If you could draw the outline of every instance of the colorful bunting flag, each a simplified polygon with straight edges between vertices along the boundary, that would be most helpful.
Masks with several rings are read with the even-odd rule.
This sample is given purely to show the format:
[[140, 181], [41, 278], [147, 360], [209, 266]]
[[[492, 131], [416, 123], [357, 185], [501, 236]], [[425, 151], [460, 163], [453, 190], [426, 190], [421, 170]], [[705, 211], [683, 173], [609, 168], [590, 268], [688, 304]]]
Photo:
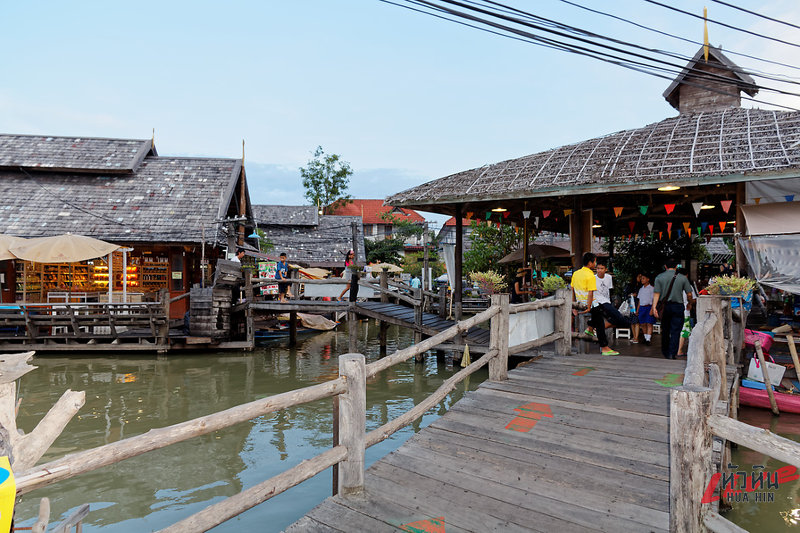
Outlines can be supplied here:
[[787, 202], [792, 202], [794, 198], [794, 195], [786, 195], [785, 198]]
[[491, 219], [492, 213], [491, 211], [487, 211], [486, 214], [485, 218], [487, 221], [487, 222]]
[[714, 227], [713, 224], [710, 224], [708, 227], [708, 229], [711, 235], [713, 235], [714, 231]]
[[754, 201], [756, 205], [760, 204], [761, 197], [760, 199], [760, 197], [756, 197], [755, 199], [754, 197]]
[[635, 221], [629, 221], [628, 226], [629, 224], [630, 232], [633, 233], [635, 226]]
[[503, 213], [503, 218], [507, 218], [509, 217], [511, 213], [507, 211]]
[[643, 206], [639, 206], [640, 213], [643, 215], [646, 215], [648, 208], [649, 207], [645, 205]]
[[726, 214], [728, 213], [731, 206], [732, 202], [731, 200], [724, 200], [720, 202], [723, 209]]
[[694, 211], [696, 216], [699, 216], [699, 213], [703, 204], [702, 202], [693, 202], [692, 205]]
[[659, 240], [662, 240], [663, 238], [663, 231], [659, 231], [658, 233], [659, 237]]
[[573, 212], [573, 210], [571, 209], [565, 209], [564, 211], [564, 215], [566, 216], [570, 216]]
[[653, 231], [654, 223], [655, 222], [649, 221], [651, 222], [647, 222], [648, 231], [652, 232]]
[[672, 222], [667, 222], [667, 231], [670, 232], [671, 232], [671, 228], [673, 224]]
[[529, 210], [523, 210], [522, 213], [524, 218], [527, 219], [530, 217], [531, 211]]
[[677, 204], [665, 204], [665, 209], [667, 214], [671, 214], [673, 211], [676, 205]]
[[466, 213], [466, 219], [469, 220], [471, 219], [474, 213], [470, 211]]
[[696, 228], [697, 232], [698, 235], [702, 235], [701, 227], [699, 226]]
[[691, 222], [684, 222], [683, 225], [684, 230], [688, 233], [690, 233]]
[[726, 222], [724, 221], [723, 221], [719, 223], [721, 233], [722, 232], [724, 232], [726, 226]]
[[548, 218], [551, 212], [551, 210], [543, 210], [543, 218]]
[[708, 229], [709, 223], [707, 222], [701, 222], [701, 226], [703, 231], [707, 231]]
[[539, 216], [535, 217], [534, 218], [535, 227], [538, 228], [539, 226]]
[[614, 207], [613, 209], [615, 216], [615, 217], [619, 217], [621, 215], [623, 208], [624, 207]]

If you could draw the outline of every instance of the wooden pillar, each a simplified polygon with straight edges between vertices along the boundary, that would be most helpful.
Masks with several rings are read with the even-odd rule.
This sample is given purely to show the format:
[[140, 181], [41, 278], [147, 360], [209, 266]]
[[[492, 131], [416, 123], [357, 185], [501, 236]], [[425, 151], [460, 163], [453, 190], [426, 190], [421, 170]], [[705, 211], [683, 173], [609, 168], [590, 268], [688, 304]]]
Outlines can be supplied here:
[[[523, 253], [522, 263], [522, 267], [525, 268], [528, 266], [529, 250], [529, 217], [523, 217], [523, 245], [522, 249]], [[527, 211], [527, 202], [525, 208]]]
[[572, 298], [571, 289], [567, 288], [556, 290], [555, 299], [559, 299], [563, 298], [565, 302], [562, 306], [557, 307], [554, 312], [555, 326], [555, 332], [561, 332], [565, 336], [560, 340], [556, 341], [555, 346], [556, 355], [565, 356], [570, 355], [571, 351], [572, 337]]
[[245, 295], [247, 306], [245, 311], [246, 317], [246, 339], [252, 350], [255, 346], [255, 334], [254, 319], [252, 307], [251, 307], [254, 300], [254, 292], [252, 280], [252, 271], [249, 269], [245, 269], [244, 273], [245, 289]]
[[429, 279], [429, 260], [428, 237], [428, 221], [424, 222], [423, 239], [423, 246], [424, 250], [423, 261], [423, 267], [422, 286], [423, 290], [429, 290], [433, 287]]
[[[423, 302], [421, 298], [422, 293], [422, 289], [416, 288], [418, 289], [412, 289], [412, 296], [415, 302], [414, 307], [414, 343], [419, 344], [422, 340], [422, 330], [421, 332], [423, 313]], [[423, 362], [423, 355], [420, 353], [415, 356], [415, 362]]]
[[300, 291], [299, 276], [299, 270], [290, 268], [289, 272], [289, 276], [292, 281], [290, 286], [290, 290], [292, 295], [292, 299], [298, 299]]
[[387, 335], [389, 324], [384, 321], [379, 321], [379, 336], [380, 354], [385, 355], [387, 351]]
[[382, 268], [380, 275], [380, 285], [381, 289], [380, 298], [381, 303], [389, 303], [388, 288], [388, 268]]
[[366, 410], [366, 372], [364, 355], [355, 353], [344, 354], [339, 359], [339, 375], [346, 378], [348, 383], [347, 392], [340, 396], [339, 405], [339, 433], [340, 443], [347, 448], [347, 458], [339, 464], [339, 484], [338, 491], [340, 495], [356, 494], [363, 491], [364, 485]]
[[[742, 182], [736, 184], [736, 228], [735, 230], [740, 236], [746, 234], [746, 224], [742, 209], [746, 202], [746, 184]], [[736, 269], [739, 276], [744, 276], [747, 271], [744, 267], [745, 257], [739, 242], [739, 238], [735, 238]]]
[[349, 340], [349, 352], [353, 353], [357, 352], [358, 328], [358, 319], [355, 310], [355, 304], [351, 301], [347, 312]]
[[290, 321], [289, 328], [290, 338], [289, 345], [292, 346], [296, 345], [297, 341], [297, 311], [290, 311], [289, 316], [289, 323]]
[[573, 273], [582, 267], [583, 242], [582, 244], [582, 212], [580, 208], [580, 199], [575, 197], [573, 211], [569, 218], [569, 229], [573, 268]]
[[453, 311], [455, 320], [460, 321], [462, 317], [462, 290], [463, 262], [463, 230], [462, 226], [463, 214], [463, 204], [456, 204], [455, 209], [456, 228], [455, 239], [455, 279], [453, 285]]
[[490, 349], [498, 349], [498, 354], [489, 361], [489, 377], [490, 381], [502, 381], [507, 380], [508, 376], [509, 309], [509, 294], [493, 294], [491, 297], [491, 305], [500, 307], [501, 311], [491, 318], [490, 329]]
[[440, 318], [447, 318], [447, 287], [443, 285], [439, 287], [438, 308], [438, 314]]
[[708, 387], [682, 386], [671, 390], [670, 419], [670, 533], [692, 533], [703, 530], [701, 512], [709, 505], [701, 503], [707, 484], [711, 476], [712, 435], [708, 425], [708, 416], [711, 412], [713, 391]]
[[[160, 327], [158, 343], [168, 347], [169, 343], [170, 304], [170, 300], [169, 291], [166, 289], [160, 289], [160, 295], [162, 307], [162, 311], [164, 315], [164, 322]], [[108, 309], [109, 317], [111, 317], [111, 307], [109, 304]], [[113, 332], [113, 326], [112, 328], [112, 334]]]

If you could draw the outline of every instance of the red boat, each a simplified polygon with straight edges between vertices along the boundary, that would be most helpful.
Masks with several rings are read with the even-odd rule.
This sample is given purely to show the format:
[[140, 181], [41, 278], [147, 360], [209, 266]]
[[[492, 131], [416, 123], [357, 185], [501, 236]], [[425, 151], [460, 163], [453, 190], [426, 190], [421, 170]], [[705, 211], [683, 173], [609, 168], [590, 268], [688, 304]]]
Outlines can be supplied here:
[[[767, 391], [765, 390], [744, 387], [740, 387], [739, 392], [739, 400], [741, 405], [744, 405], [769, 409], [771, 408]], [[784, 412], [796, 413], [800, 414], [800, 394], [791, 394], [774, 391], [775, 398], [779, 411]]]

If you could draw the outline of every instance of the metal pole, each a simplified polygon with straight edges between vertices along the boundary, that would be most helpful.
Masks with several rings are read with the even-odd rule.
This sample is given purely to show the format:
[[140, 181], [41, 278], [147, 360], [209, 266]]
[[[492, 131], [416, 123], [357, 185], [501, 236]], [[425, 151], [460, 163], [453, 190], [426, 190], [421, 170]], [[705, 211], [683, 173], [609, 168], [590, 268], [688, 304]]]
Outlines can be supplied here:
[[110, 304], [112, 303], [113, 285], [113, 252], [108, 254], [108, 303]]

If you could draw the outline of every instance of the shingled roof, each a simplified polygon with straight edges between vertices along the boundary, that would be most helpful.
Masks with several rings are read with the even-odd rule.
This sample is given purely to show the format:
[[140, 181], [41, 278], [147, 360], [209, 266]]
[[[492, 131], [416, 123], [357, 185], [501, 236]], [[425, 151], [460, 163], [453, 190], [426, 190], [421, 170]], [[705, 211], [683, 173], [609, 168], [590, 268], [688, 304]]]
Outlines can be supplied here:
[[[297, 262], [312, 267], [323, 267], [327, 268], [343, 266], [345, 254], [352, 246], [352, 222], [357, 223], [358, 262], [364, 264], [366, 260], [364, 242], [363, 226], [360, 217], [349, 216], [321, 215], [316, 226], [295, 225], [290, 223], [263, 224], [259, 220], [258, 225], [268, 240], [275, 246], [270, 255], [287, 252], [290, 262]], [[279, 206], [288, 212], [306, 206]], [[253, 206], [254, 213], [261, 211], [261, 208], [270, 206], [257, 206]]]
[[150, 140], [41, 136], [0, 134], [0, 168], [24, 168], [30, 170], [66, 171], [114, 173], [131, 173], [141, 164], [145, 157], [157, 155], [155, 148]]
[[0, 211], [0, 225], [6, 233], [23, 237], [47, 236], [67, 232], [78, 233], [114, 242], [179, 242], [200, 243], [203, 226], [207, 243], [217, 241], [218, 219], [231, 215], [229, 210], [237, 193], [236, 186], [243, 171], [240, 159], [146, 157], [132, 174], [96, 174], [0, 170], [0, 195], [4, 199]]
[[316, 206], [296, 206], [274, 205], [253, 205], [253, 216], [257, 225], [280, 225], [303, 226], [316, 226], [319, 222], [319, 215]]
[[510, 200], [524, 198], [651, 189], [667, 184], [686, 186], [752, 180], [767, 175], [774, 177], [797, 176], [800, 171], [800, 112], [784, 112], [765, 110], [734, 108], [721, 111], [674, 117], [641, 128], [624, 131], [566, 146], [453, 174], [390, 196], [385, 203], [397, 206], [421, 208], [436, 212], [449, 212], [439, 204], [475, 201]]

